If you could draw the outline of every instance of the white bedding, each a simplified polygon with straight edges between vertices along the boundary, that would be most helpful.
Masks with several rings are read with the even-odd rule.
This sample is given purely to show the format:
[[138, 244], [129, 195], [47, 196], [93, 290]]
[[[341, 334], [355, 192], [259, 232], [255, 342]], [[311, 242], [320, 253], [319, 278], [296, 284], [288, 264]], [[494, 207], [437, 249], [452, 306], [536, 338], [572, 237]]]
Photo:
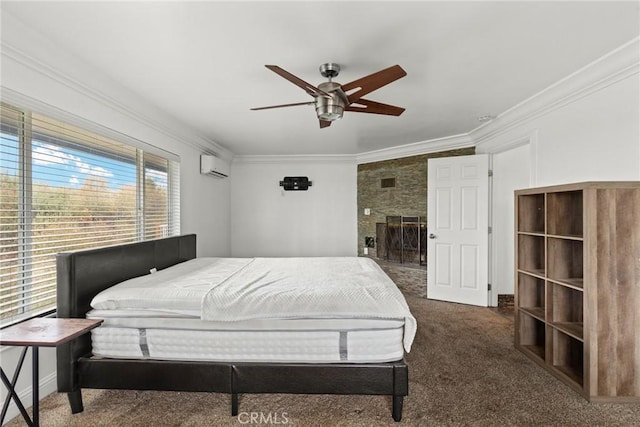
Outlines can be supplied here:
[[205, 295], [202, 302], [202, 320], [233, 321], [253, 319], [315, 317], [344, 318], [401, 318], [405, 320], [404, 348], [409, 353], [416, 330], [416, 321], [411, 314], [403, 296], [397, 287], [372, 259], [360, 257], [326, 257], [322, 258], [256, 258], [225, 280], [212, 287]]
[[153, 273], [124, 281], [101, 292], [92, 299], [91, 306], [95, 309], [119, 309], [152, 310], [161, 312], [181, 314], [200, 317], [201, 311], [202, 299], [209, 289], [225, 280], [250, 262], [252, 258], [217, 258], [203, 257], [193, 259]]
[[409, 353], [416, 330], [416, 323], [400, 291], [375, 262], [368, 258], [356, 257], [326, 258], [197, 258], [154, 273], [123, 282], [98, 294], [90, 304], [97, 310], [119, 310], [130, 313], [142, 311], [152, 312], [153, 315], [198, 317], [204, 322], [230, 322], [235, 325], [242, 321], [265, 321], [269, 319], [324, 318], [345, 319], [402, 319], [404, 323], [403, 348]]

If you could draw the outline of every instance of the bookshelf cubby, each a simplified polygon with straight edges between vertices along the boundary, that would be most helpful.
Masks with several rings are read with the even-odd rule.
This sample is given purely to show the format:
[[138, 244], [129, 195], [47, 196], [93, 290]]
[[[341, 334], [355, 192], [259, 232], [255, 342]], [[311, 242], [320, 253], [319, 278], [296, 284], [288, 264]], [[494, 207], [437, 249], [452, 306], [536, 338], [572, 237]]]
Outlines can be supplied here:
[[550, 324], [557, 329], [561, 330], [579, 340], [583, 340], [583, 292], [569, 287], [554, 283], [549, 282], [547, 289], [549, 297], [549, 304], [547, 312], [547, 319]]
[[545, 230], [545, 222], [544, 195], [538, 194], [520, 196], [519, 203], [523, 208], [518, 213], [518, 231], [532, 233], [544, 234]]
[[567, 378], [567, 382], [575, 387], [582, 388], [584, 384], [584, 347], [582, 342], [558, 330], [553, 330], [551, 338], [553, 341], [553, 349], [552, 366], [556, 371]]
[[562, 192], [548, 193], [547, 198], [549, 207], [547, 211], [548, 231], [548, 235], [581, 237], [583, 232], [583, 192], [579, 190]]
[[520, 337], [520, 344], [522, 349], [531, 356], [544, 360], [545, 356], [546, 329], [544, 322], [529, 315], [522, 311], [518, 313], [520, 320], [520, 329], [519, 333]]
[[525, 234], [518, 234], [518, 249], [519, 253], [518, 260], [519, 260], [518, 269], [529, 273], [541, 276], [545, 276], [545, 240], [544, 236], [531, 235]]
[[640, 182], [587, 182], [521, 190], [515, 192], [516, 231], [515, 244], [515, 346], [527, 356], [589, 400], [596, 402], [640, 402], [640, 361], [637, 350], [640, 346], [640, 324], [637, 319], [640, 302], [640, 269], [636, 267], [640, 256]]
[[545, 282], [542, 278], [535, 277], [525, 273], [519, 272], [518, 275], [518, 282], [520, 285], [520, 291], [519, 295], [520, 299], [520, 306], [521, 310], [532, 316], [536, 317], [544, 321], [545, 317]]
[[548, 237], [547, 241], [548, 261], [548, 269], [547, 274], [549, 279], [558, 281], [575, 286], [582, 287], [584, 270], [583, 265], [584, 252], [583, 249], [583, 241], [562, 239], [560, 238]]

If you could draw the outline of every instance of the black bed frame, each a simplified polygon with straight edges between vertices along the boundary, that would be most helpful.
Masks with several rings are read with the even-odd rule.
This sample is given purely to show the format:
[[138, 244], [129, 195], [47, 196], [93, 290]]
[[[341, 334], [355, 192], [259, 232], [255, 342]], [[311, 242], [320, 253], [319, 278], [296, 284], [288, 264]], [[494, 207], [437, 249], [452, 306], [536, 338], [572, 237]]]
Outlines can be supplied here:
[[[392, 396], [392, 416], [395, 421], [401, 421], [403, 399], [408, 393], [408, 369], [404, 360], [385, 363], [324, 363], [314, 364], [292, 363], [263, 363], [113, 359], [92, 357], [91, 337], [87, 334], [57, 347], [57, 377], [58, 391], [68, 393], [72, 413], [83, 412], [81, 388], [213, 392], [231, 393], [231, 416], [238, 415], [238, 393], [352, 394]], [[148, 274], [151, 268], [162, 269], [196, 257], [196, 235], [185, 235], [122, 245], [57, 254], [57, 316], [63, 318], [84, 318], [89, 309], [92, 298], [101, 291], [127, 279]]]

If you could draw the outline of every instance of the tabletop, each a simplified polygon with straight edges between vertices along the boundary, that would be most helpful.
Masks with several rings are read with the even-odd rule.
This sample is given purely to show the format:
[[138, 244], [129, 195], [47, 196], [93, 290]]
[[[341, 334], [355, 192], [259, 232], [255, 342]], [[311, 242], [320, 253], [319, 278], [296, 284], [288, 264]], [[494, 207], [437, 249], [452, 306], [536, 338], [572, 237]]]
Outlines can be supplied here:
[[71, 318], [34, 318], [0, 330], [0, 345], [23, 346], [31, 346], [54, 347], [60, 344], [73, 339], [99, 326], [104, 321], [102, 320]]

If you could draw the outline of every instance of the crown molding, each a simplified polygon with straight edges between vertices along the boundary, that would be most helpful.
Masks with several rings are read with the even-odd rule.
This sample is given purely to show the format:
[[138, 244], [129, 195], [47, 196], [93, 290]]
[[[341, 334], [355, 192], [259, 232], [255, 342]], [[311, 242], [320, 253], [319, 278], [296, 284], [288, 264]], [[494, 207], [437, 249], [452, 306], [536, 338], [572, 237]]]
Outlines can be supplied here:
[[232, 163], [236, 164], [286, 164], [290, 163], [295, 164], [324, 164], [329, 163], [336, 164], [338, 163], [351, 164], [355, 165], [357, 160], [355, 155], [234, 155]]
[[[34, 57], [22, 50], [2, 40], [0, 44], [1, 53], [3, 62], [7, 60], [13, 61], [31, 70], [63, 85], [76, 92], [124, 115], [160, 133], [165, 135], [179, 143], [185, 144], [204, 152], [214, 152], [221, 157], [229, 160], [232, 156], [232, 152], [226, 148], [194, 132], [181, 123], [177, 123], [175, 119], [159, 111], [154, 111], [154, 114], [162, 115], [162, 119], [156, 119], [135, 109], [95, 88], [89, 86], [82, 81], [68, 75], [52, 65]], [[118, 90], [127, 90], [122, 87]], [[136, 95], [129, 93], [139, 99]]]
[[317, 163], [339, 163], [360, 164], [425, 154], [455, 149], [472, 147], [473, 143], [467, 134], [466, 134], [415, 143], [353, 155], [235, 155], [233, 158], [233, 164], [245, 164], [254, 163], [271, 164], [294, 163], [304, 163], [308, 164]]
[[493, 143], [496, 137], [528, 122], [630, 77], [640, 75], [640, 37], [636, 37], [527, 99], [519, 103], [502, 113], [497, 118], [474, 129], [468, 133], [358, 154], [357, 158], [358, 164], [367, 163], [474, 146], [481, 152], [498, 152], [504, 149], [504, 143]]
[[[637, 37], [592, 62], [502, 113], [497, 118], [474, 129], [468, 134], [477, 147], [489, 144], [497, 136], [571, 103], [640, 73], [640, 37]], [[483, 151], [492, 150], [484, 147]]]
[[400, 158], [456, 149], [467, 148], [475, 145], [469, 134], [460, 134], [457, 135], [430, 140], [393, 147], [362, 153], [357, 155], [357, 163], [361, 164]]

